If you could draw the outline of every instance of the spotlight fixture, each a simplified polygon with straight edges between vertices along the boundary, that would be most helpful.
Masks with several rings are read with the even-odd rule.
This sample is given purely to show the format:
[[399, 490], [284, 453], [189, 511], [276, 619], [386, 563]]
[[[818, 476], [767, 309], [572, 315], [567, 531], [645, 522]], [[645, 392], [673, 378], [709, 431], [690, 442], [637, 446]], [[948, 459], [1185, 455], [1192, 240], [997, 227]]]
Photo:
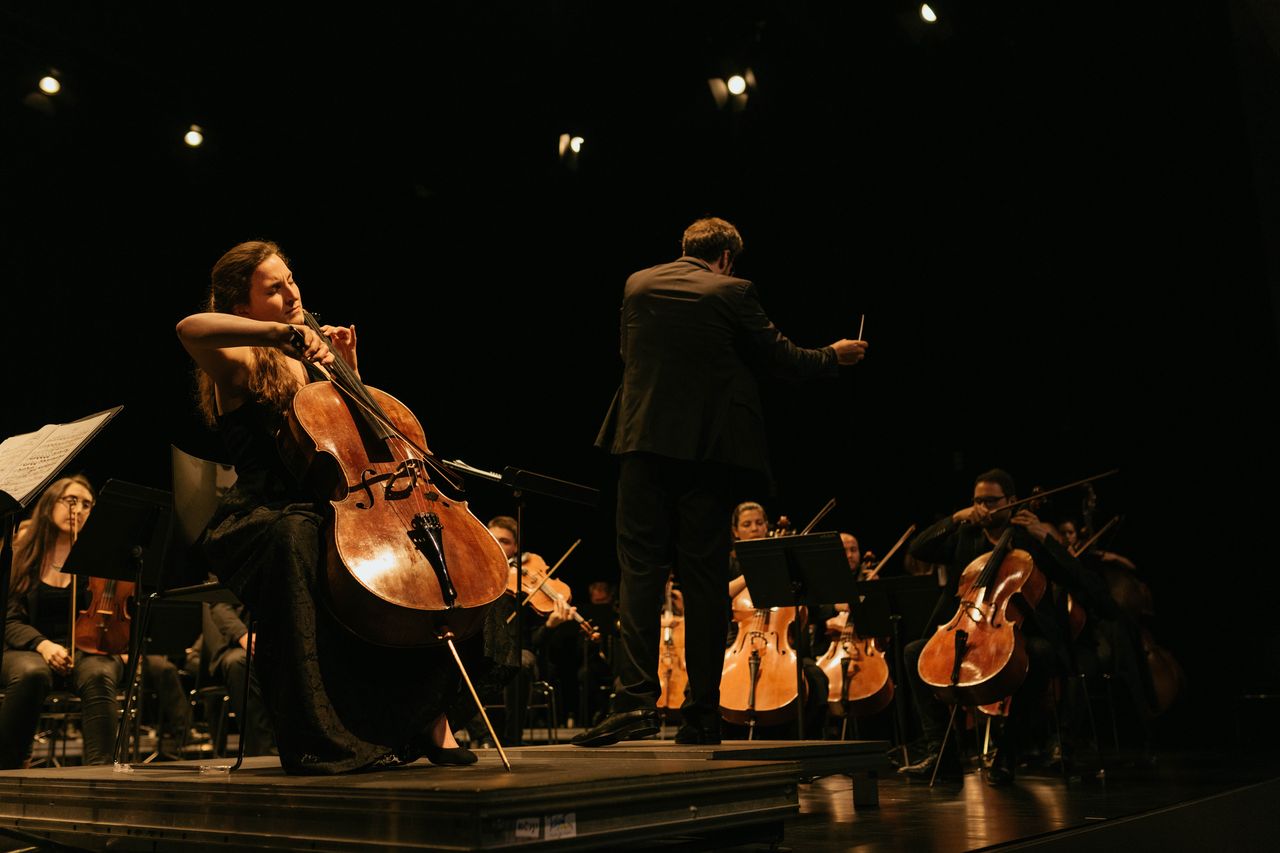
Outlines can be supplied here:
[[50, 96], [58, 94], [62, 87], [56, 71], [51, 69], [50, 73], [42, 77], [39, 81], [38, 86], [41, 91]]
[[570, 154], [575, 155], [579, 153], [585, 141], [582, 136], [574, 135], [567, 133], [562, 133], [559, 138], [559, 156], [563, 158]]
[[718, 109], [730, 108], [734, 111], [739, 111], [745, 108], [750, 92], [757, 88], [757, 82], [753, 72], [750, 68], [746, 68], [740, 73], [734, 73], [722, 78], [708, 78], [707, 82]]
[[186, 145], [192, 148], [196, 148], [202, 145], [204, 138], [204, 130], [198, 125], [192, 124], [184, 135], [183, 139]]
[[938, 19], [936, 14], [929, 4], [925, 3], [920, 6], [920, 18], [927, 23], [936, 23]]

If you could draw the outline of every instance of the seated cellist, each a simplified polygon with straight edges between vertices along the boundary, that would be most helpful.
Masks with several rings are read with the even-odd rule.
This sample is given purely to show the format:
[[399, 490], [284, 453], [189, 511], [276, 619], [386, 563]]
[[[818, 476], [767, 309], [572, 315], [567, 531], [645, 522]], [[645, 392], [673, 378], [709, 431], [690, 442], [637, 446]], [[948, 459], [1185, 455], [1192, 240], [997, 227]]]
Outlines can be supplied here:
[[[820, 738], [825, 720], [828, 680], [825, 673], [816, 665], [815, 655], [810, 642], [810, 634], [798, 619], [792, 624], [796, 635], [792, 639], [800, 656], [808, 694], [805, 703], [805, 730], [807, 738]], [[745, 502], [736, 506], [730, 523], [734, 541], [763, 539], [770, 535], [769, 526], [764, 508], [757, 502]], [[730, 555], [730, 578], [728, 589], [731, 607], [739, 608], [743, 599], [750, 601], [750, 593], [735, 554]], [[778, 725], [778, 732], [755, 735], [783, 738], [794, 737], [794, 725]], [[730, 633], [735, 633], [739, 623], [730, 620]], [[785, 516], [779, 520], [785, 522]]]
[[[1052, 529], [1024, 507], [1012, 513], [1005, 508], [1017, 498], [1014, 480], [1005, 470], [992, 469], [975, 478], [972, 505], [943, 518], [919, 534], [908, 547], [911, 555], [920, 560], [946, 564], [947, 584], [928, 629], [931, 635], [935, 624], [947, 621], [955, 611], [957, 591], [962, 572], [974, 560], [989, 551], [1009, 526], [1014, 526], [1012, 546], [1028, 552], [1039, 570], [1091, 607], [1102, 607], [1103, 591], [1085, 575], [1078, 563], [1052, 533]], [[1022, 624], [1029, 664], [1027, 675], [1012, 699], [1009, 716], [997, 739], [996, 754], [986, 780], [997, 787], [1012, 784], [1019, 753], [1030, 721], [1039, 710], [1051, 674], [1065, 666], [1069, 654], [1066, 642], [1054, 616], [1050, 596], [1044, 596], [1039, 607]], [[920, 717], [926, 745], [925, 758], [898, 771], [912, 778], [930, 779], [937, 763], [939, 779], [962, 780], [963, 769], [953, 748], [941, 754], [941, 746], [948, 719], [948, 709], [918, 675], [918, 660], [926, 640], [916, 640], [904, 646], [904, 673]]]

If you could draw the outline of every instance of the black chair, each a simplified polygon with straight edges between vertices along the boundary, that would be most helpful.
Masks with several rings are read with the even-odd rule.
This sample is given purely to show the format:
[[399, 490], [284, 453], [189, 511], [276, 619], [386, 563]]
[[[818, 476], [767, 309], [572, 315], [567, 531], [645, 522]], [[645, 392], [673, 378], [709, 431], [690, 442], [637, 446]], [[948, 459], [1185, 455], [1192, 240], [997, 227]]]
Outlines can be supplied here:
[[[232, 467], [190, 455], [171, 445], [173, 480], [173, 505], [175, 510], [177, 547], [169, 550], [175, 555], [185, 555], [203, 531], [221, 496], [235, 481], [235, 473]], [[147, 598], [140, 609], [139, 625], [141, 641], [131, 661], [131, 674], [129, 683], [133, 683], [137, 662], [145, 652], [144, 644], [149, 626], [149, 617], [155, 604], [162, 601], [193, 601], [211, 604], [222, 602], [239, 605], [239, 600], [219, 582], [205, 582], [188, 584], [157, 591]], [[126, 696], [126, 708], [117, 739], [116, 760], [120, 765], [132, 691]], [[236, 762], [229, 766], [191, 768], [204, 773], [211, 769], [231, 772], [243, 765], [245, 739], [241, 737]], [[191, 574], [180, 558], [170, 562], [168, 574], [180, 576]], [[245, 678], [245, 691], [247, 695], [252, 655], [251, 646]], [[165, 767], [151, 764], [130, 764], [129, 769]], [[246, 609], [246, 623], [252, 636], [253, 628], [252, 614]]]

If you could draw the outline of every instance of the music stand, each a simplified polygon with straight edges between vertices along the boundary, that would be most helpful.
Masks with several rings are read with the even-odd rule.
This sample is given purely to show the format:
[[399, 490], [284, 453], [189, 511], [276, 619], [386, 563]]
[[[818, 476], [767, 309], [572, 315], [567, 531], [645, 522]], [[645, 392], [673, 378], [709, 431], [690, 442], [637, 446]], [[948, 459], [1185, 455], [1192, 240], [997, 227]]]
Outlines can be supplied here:
[[[840, 535], [834, 531], [735, 542], [735, 552], [749, 589], [753, 606], [758, 608], [824, 605], [852, 601], [856, 595], [854, 574], [850, 571]], [[804, 682], [801, 655], [797, 649], [796, 659], [798, 739], [804, 740]]]
[[[851, 603], [851, 611], [856, 606], [868, 609], [866, 617], [875, 630], [866, 633], [876, 636], [891, 636], [893, 645], [892, 661], [895, 685], [904, 685], [904, 636], [920, 637], [928, 630], [942, 591], [933, 575], [917, 576], [899, 575], [858, 583], [859, 594], [868, 596], [863, 600]], [[907, 763], [907, 720], [905, 702], [897, 701], [895, 711], [902, 740], [904, 764]], [[862, 615], [857, 615], [855, 622], [862, 632]], [[886, 612], [889, 631], [880, 632], [885, 625], [884, 616]], [[849, 618], [855, 618], [855, 610]]]
[[468, 464], [460, 460], [441, 460], [444, 466], [461, 473], [470, 474], [499, 484], [509, 489], [516, 501], [516, 553], [513, 558], [518, 573], [516, 592], [515, 627], [515, 663], [517, 670], [513, 682], [506, 687], [506, 709], [504, 738], [510, 743], [520, 744], [523, 740], [524, 716], [524, 704], [519, 691], [523, 670], [524, 624], [524, 581], [523, 548], [525, 524], [524, 519], [525, 493], [539, 494], [564, 501], [594, 507], [598, 504], [600, 490], [545, 475], [508, 466], [500, 473], [486, 470]]

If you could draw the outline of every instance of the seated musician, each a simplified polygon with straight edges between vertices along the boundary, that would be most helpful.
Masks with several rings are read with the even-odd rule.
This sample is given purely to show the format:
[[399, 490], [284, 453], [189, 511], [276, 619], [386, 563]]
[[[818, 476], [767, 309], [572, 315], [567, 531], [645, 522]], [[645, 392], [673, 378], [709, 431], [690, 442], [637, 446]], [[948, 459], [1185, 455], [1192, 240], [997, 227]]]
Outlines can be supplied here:
[[[29, 520], [22, 523], [15, 538], [5, 630], [6, 648], [3, 657], [4, 704], [0, 712], [0, 769], [20, 768], [30, 760], [33, 740], [45, 697], [56, 684], [70, 688], [80, 696], [85, 764], [112, 764], [119, 711], [117, 691], [124, 673], [120, 656], [75, 652], [73, 665], [71, 647], [74, 627], [70, 619], [70, 585], [74, 576], [60, 571], [73, 543], [73, 529], [78, 530], [93, 507], [94, 494], [87, 479], [78, 475], [54, 481], [38, 499]], [[80, 577], [78, 601], [87, 601], [87, 578]]]
[[[827, 698], [829, 687], [827, 676], [816, 664], [816, 655], [812, 646], [810, 634], [799, 617], [792, 624], [792, 642], [801, 658], [807, 693], [805, 705], [805, 737], [816, 739], [821, 737], [827, 713]], [[731, 526], [734, 541], [760, 540], [769, 536], [769, 526], [763, 506], [756, 502], [743, 502], [734, 509]], [[742, 573], [735, 553], [730, 553], [730, 579], [728, 589], [731, 609], [740, 594], [750, 595], [745, 577]], [[795, 727], [789, 723], [770, 728], [778, 730], [772, 733], [763, 728], [758, 728], [756, 737], [794, 738]], [[727, 646], [732, 646], [736, 641], [737, 624], [731, 617]], [[786, 516], [779, 518], [779, 526], [786, 527]]]
[[[486, 643], [505, 648], [501, 656], [514, 658], [517, 620], [520, 626], [520, 668], [504, 667], [496, 669], [491, 676], [478, 682], [477, 689], [486, 705], [501, 703], [505, 708], [527, 700], [530, 683], [541, 679], [547, 668], [539, 658], [555, 628], [572, 619], [572, 607], [557, 606], [545, 617], [525, 605], [518, 619], [507, 620], [526, 599], [525, 592], [518, 591], [519, 581], [515, 566], [519, 529], [516, 518], [499, 514], [488, 521], [487, 528], [501, 546], [510, 566], [509, 594], [495, 602], [487, 619]], [[491, 738], [473, 701], [466, 699], [450, 712], [450, 719], [455, 728], [465, 727], [473, 744], [489, 746]], [[514, 714], [502, 714], [492, 721], [501, 738], [515, 742], [521, 736], [515, 724], [519, 718]], [[542, 561], [536, 554], [526, 551], [523, 555], [526, 564], [533, 560]]]
[[[197, 548], [212, 570], [258, 619], [253, 664], [275, 732], [282, 766], [289, 774], [324, 775], [404, 765], [424, 756], [434, 764], [474, 764], [476, 755], [457, 746], [444, 714], [463, 694], [460, 672], [448, 648], [386, 647], [355, 633], [339, 621], [325, 601], [323, 532], [331, 510], [281, 457], [278, 440], [297, 391], [319, 373], [317, 366], [335, 367], [341, 360], [346, 383], [359, 382], [355, 326], [312, 326], [302, 304], [300, 289], [278, 244], [251, 240], [231, 248], [213, 265], [206, 311], [185, 317], [175, 327], [180, 340], [197, 367], [200, 407], [208, 424], [218, 430], [235, 463], [237, 483], [222, 497]], [[461, 642], [458, 654], [477, 668], [497, 665], [480, 633]]]
[[1081, 535], [1084, 527], [1074, 517], [1059, 520], [1058, 529], [1062, 539], [1087, 572], [1100, 578], [1110, 587], [1109, 579], [1117, 581], [1108, 591], [1115, 606], [1114, 614], [1087, 613], [1085, 623], [1075, 644], [1079, 672], [1091, 675], [1104, 673], [1114, 677], [1126, 687], [1138, 721], [1144, 722], [1155, 702], [1153, 686], [1141, 635], [1142, 618], [1150, 613], [1151, 605], [1148, 588], [1136, 577], [1136, 564], [1122, 555], [1099, 548], [1089, 548], [1080, 552], [1086, 541]]
[[245, 609], [243, 605], [219, 602], [202, 606], [202, 644], [208, 655], [207, 671], [225, 685], [230, 699], [231, 709], [239, 722], [241, 737], [245, 738], [244, 751], [246, 755], [278, 754], [274, 734], [255, 671], [250, 673], [247, 694], [245, 688], [245, 669], [248, 664], [248, 650], [252, 639], [245, 624]]
[[[858, 540], [853, 534], [841, 531], [840, 535], [846, 559], [850, 569], [855, 574], [857, 581], [864, 581], [872, 577], [871, 573], [876, 565], [875, 555], [871, 551], [862, 552]], [[844, 620], [838, 615], [849, 610], [847, 601], [833, 605], [834, 613], [811, 613], [811, 621], [817, 623], [821, 617], [828, 635], [837, 637], [844, 626]]]
[[[974, 560], [989, 551], [1008, 527], [1013, 526], [1013, 547], [1030, 552], [1038, 570], [1092, 607], [1105, 592], [1085, 575], [1079, 564], [1057, 540], [1049, 526], [1024, 507], [1012, 513], [1004, 508], [1017, 498], [1013, 478], [1004, 470], [994, 469], [979, 475], [973, 485], [973, 505], [949, 515], [918, 534], [908, 548], [916, 559], [946, 564], [947, 585], [928, 630], [951, 619], [958, 604], [956, 597], [962, 571]], [[1013, 697], [1008, 718], [996, 742], [996, 754], [986, 780], [997, 787], [1013, 783], [1019, 750], [1027, 737], [1030, 722], [1038, 712], [1051, 674], [1065, 669], [1070, 652], [1054, 614], [1051, 598], [1047, 594], [1022, 626], [1029, 664], [1027, 676]], [[936, 764], [939, 778], [961, 779], [964, 771], [953, 748], [940, 755], [943, 736], [948, 722], [948, 710], [919, 675], [918, 660], [927, 640], [910, 642], [904, 648], [905, 674], [923, 727], [927, 752], [925, 758], [898, 771], [912, 778], [930, 779]]]

